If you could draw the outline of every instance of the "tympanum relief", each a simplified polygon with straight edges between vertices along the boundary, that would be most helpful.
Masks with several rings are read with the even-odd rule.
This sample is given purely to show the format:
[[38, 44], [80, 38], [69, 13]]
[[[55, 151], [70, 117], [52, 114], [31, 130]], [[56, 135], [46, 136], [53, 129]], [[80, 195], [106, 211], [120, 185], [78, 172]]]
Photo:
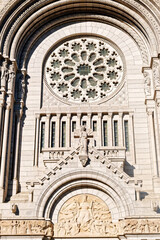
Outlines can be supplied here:
[[112, 223], [111, 214], [107, 206], [102, 200], [95, 196], [86, 194], [88, 195], [78, 195], [68, 200], [62, 207], [59, 213], [58, 219], [58, 223], [56, 224], [55, 225], [55, 236], [65, 236], [63, 237], [72, 236], [106, 236], [110, 235], [114, 236], [118, 234], [118, 229], [116, 224]]

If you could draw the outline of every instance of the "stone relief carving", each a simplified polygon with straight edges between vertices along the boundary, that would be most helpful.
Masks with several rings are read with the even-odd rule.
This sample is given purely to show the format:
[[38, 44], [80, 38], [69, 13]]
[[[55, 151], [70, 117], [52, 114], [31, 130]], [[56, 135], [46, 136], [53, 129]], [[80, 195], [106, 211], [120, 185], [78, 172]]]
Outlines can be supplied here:
[[119, 231], [118, 227], [117, 229], [117, 224], [112, 223], [111, 214], [107, 206], [102, 200], [95, 196], [86, 194], [82, 194], [84, 195], [78, 195], [68, 200], [62, 207], [59, 213], [58, 222], [55, 227], [55, 235], [58, 236], [65, 236], [63, 237], [72, 236], [90, 236], [94, 234], [94, 236], [106, 236], [111, 235], [115, 236]]
[[151, 95], [151, 79], [148, 72], [144, 72], [144, 89], [145, 95], [146, 97]]
[[156, 87], [160, 87], [160, 66], [159, 62], [155, 61], [153, 63], [153, 75], [155, 86]]
[[160, 229], [160, 223], [159, 219], [127, 219], [121, 220], [117, 222], [112, 222], [111, 214], [106, 204], [102, 200], [95, 196], [88, 194], [82, 194], [71, 198], [64, 204], [60, 210], [58, 217], [58, 222], [53, 226], [55, 227], [54, 231], [55, 237], [88, 237], [93, 236], [100, 237], [104, 237], [108, 236], [113, 237], [120, 235], [129, 234], [158, 233], [159, 233]]
[[38, 235], [36, 234], [48, 236], [50, 237], [53, 236], [53, 225], [50, 221], [40, 220], [4, 220], [0, 221], [0, 235]]
[[3, 64], [2, 68], [1, 77], [1, 87], [5, 87], [7, 82], [8, 82], [9, 75], [9, 71], [7, 66], [7, 62], [5, 61]]
[[155, 219], [151, 220], [139, 219], [132, 219], [128, 220], [125, 220], [120, 222], [122, 231], [123, 231], [123, 234], [132, 233], [139, 233], [137, 234], [144, 233], [159, 233], [160, 229], [160, 221]]

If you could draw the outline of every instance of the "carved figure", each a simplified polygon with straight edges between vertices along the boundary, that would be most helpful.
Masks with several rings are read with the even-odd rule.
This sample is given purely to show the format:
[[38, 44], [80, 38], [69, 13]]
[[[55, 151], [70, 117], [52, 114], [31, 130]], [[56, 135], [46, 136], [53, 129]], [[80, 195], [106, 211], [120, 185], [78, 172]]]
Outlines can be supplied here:
[[88, 136], [86, 131], [86, 127], [84, 126], [82, 126], [80, 132], [80, 150], [79, 154], [82, 155], [87, 155], [87, 148], [88, 142], [87, 144], [88, 139], [87, 141]]
[[111, 218], [111, 216], [109, 210], [105, 204], [98, 198], [94, 196], [85, 194], [83, 195], [78, 195], [75, 197], [66, 202], [60, 211], [59, 216], [59, 218], [57, 226], [57, 230], [56, 234], [59, 236], [87, 236], [84, 234], [95, 234], [98, 236], [104, 236], [108, 234], [106, 231], [107, 226], [112, 223]]
[[13, 91], [13, 87], [15, 83], [15, 78], [16, 74], [15, 73], [13, 65], [9, 71], [8, 85], [8, 89], [12, 92]]
[[159, 63], [154, 61], [153, 66], [153, 74], [155, 85], [156, 87], [160, 86], [160, 68]]
[[4, 62], [4, 64], [2, 68], [1, 79], [1, 87], [5, 87], [6, 86], [6, 82], [8, 81], [9, 76], [9, 72], [7, 66], [7, 62]]
[[145, 95], [147, 96], [151, 95], [151, 80], [149, 76], [149, 73], [148, 72], [144, 72], [144, 76], [145, 80], [144, 83], [144, 87]]

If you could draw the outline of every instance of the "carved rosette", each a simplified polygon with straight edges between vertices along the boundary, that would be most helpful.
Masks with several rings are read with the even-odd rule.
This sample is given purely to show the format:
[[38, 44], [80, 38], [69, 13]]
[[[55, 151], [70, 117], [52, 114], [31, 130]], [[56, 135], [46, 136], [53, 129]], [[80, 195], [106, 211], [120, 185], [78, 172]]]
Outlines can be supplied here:
[[87, 38], [82, 38], [70, 40], [57, 47], [51, 54], [48, 59], [46, 63], [46, 80], [47, 84], [52, 92], [59, 97], [64, 99], [65, 101], [81, 103], [82, 102], [92, 102], [96, 100], [100, 100], [111, 95], [118, 90], [123, 81], [124, 75], [124, 65], [121, 57], [117, 50], [112, 46], [105, 41], [101, 39], [86, 37]]

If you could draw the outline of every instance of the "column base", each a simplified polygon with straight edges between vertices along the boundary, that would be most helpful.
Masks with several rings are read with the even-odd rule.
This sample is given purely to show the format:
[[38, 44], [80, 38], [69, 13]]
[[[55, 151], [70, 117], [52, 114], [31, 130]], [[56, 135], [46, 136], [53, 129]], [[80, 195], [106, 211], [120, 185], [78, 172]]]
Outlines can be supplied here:
[[160, 177], [153, 177], [152, 181], [153, 179], [153, 184], [154, 192], [156, 193], [160, 193]]

